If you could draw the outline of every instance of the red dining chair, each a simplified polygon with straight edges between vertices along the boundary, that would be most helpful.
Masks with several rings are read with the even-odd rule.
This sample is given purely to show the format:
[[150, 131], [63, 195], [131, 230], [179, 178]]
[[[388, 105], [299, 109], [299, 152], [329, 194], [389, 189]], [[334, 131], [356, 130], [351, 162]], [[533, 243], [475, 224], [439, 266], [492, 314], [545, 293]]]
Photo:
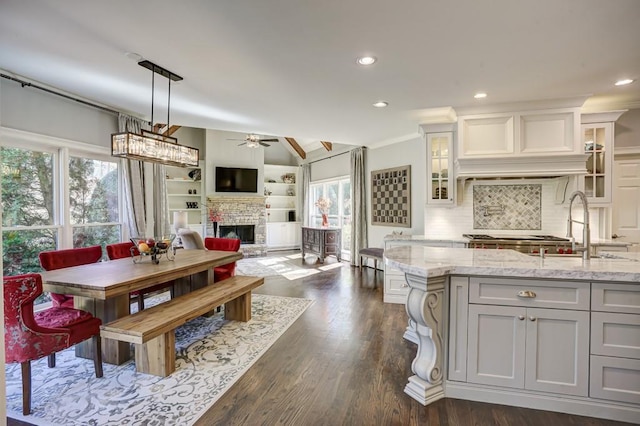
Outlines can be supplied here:
[[[44, 270], [49, 271], [98, 262], [102, 257], [102, 247], [99, 245], [87, 247], [40, 252], [39, 256], [40, 264]], [[74, 308], [73, 296], [53, 293], [50, 293], [54, 307], [65, 307]]]
[[[127, 242], [117, 243], [107, 245], [106, 247], [108, 258], [111, 260], [126, 258], [132, 256], [132, 247], [133, 249], [133, 255], [138, 257], [139, 251], [131, 241]], [[138, 308], [139, 311], [144, 310], [144, 295], [147, 294], [165, 289], [168, 287], [172, 298], [174, 297], [174, 291], [173, 282], [167, 282], [158, 284], [148, 288], [131, 292], [129, 296], [134, 296], [137, 298]]]
[[[241, 241], [240, 239], [224, 238], [206, 237], [204, 241], [205, 247], [209, 250], [232, 251], [236, 252], [240, 249]], [[214, 282], [218, 282], [235, 275], [236, 261], [223, 265], [214, 268]]]
[[96, 377], [103, 377], [100, 330], [101, 320], [82, 310], [62, 307], [54, 307], [34, 313], [34, 301], [42, 292], [42, 281], [39, 273], [3, 277], [4, 315], [5, 363], [21, 363], [23, 402], [23, 415], [29, 415], [31, 406], [31, 361], [48, 356], [48, 367], [55, 367], [55, 353], [88, 339], [92, 338], [95, 345], [94, 352], [94, 366]]

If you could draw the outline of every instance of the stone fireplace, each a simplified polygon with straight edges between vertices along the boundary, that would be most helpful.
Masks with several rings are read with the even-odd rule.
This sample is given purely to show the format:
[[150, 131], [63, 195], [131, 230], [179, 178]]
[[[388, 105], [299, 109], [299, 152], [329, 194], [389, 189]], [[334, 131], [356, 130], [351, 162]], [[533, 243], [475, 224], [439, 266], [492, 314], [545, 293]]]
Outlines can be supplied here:
[[[241, 250], [245, 257], [254, 256], [263, 256], [267, 254], [266, 237], [266, 218], [265, 197], [261, 196], [209, 196], [207, 199], [207, 205], [208, 209], [212, 209], [218, 213], [221, 219], [218, 223], [218, 236], [230, 235], [229, 232], [235, 234], [234, 238], [241, 237], [241, 240], [248, 241], [245, 233], [249, 232], [247, 226], [253, 227], [253, 243], [245, 242], [241, 243]], [[213, 225], [208, 216], [207, 221], [207, 236], [213, 236]], [[224, 229], [225, 234], [221, 233]]]
[[218, 236], [222, 238], [236, 238], [240, 239], [242, 244], [255, 244], [255, 225], [220, 225], [218, 229]]

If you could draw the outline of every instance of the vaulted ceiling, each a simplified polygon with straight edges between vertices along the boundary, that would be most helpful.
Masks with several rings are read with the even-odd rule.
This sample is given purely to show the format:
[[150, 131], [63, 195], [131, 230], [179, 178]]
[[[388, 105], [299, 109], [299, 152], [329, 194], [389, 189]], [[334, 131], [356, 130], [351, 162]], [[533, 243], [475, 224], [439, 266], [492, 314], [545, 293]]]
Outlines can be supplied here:
[[[547, 0], [525, 1], [501, 0], [408, 0], [397, 2], [374, 0], [323, 1], [269, 0], [216, 1], [122, 0], [91, 2], [80, 0], [3, 0], [0, 4], [0, 68], [4, 74], [29, 79], [119, 110], [150, 119], [151, 73], [129, 58], [136, 54], [182, 76], [185, 80], [171, 87], [171, 124], [293, 138], [306, 151], [322, 147], [321, 142], [371, 146], [416, 137], [419, 125], [447, 108], [575, 97], [588, 97], [586, 106], [595, 109], [640, 107], [640, 81], [620, 88], [612, 84], [620, 78], [640, 79], [640, 0]], [[156, 81], [156, 114], [166, 114], [166, 82]], [[357, 56], [374, 55], [378, 61], [367, 68], [356, 63]], [[390, 104], [385, 108], [375, 108], [371, 105], [382, 99]], [[478, 90], [489, 94], [482, 101], [472, 98]]]

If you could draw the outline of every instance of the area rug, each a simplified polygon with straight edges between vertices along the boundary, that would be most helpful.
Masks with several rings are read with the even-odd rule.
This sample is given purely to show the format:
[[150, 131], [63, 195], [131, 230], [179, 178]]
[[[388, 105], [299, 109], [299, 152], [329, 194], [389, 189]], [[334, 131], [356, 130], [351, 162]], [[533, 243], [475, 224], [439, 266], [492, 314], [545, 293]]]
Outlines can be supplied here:
[[177, 348], [176, 371], [168, 377], [163, 378], [136, 372], [133, 360], [117, 367], [104, 363], [104, 377], [99, 379], [95, 377], [92, 361], [75, 357], [73, 348], [57, 354], [56, 368], [48, 369], [46, 358], [32, 362], [32, 415], [22, 416], [21, 376], [19, 364], [6, 365], [7, 405], [8, 416], [38, 425], [191, 425], [219, 399], [221, 395], [235, 383], [311, 304], [312, 300], [254, 294], [252, 299], [252, 319], [248, 322], [224, 321], [223, 312], [208, 318], [198, 318], [175, 330]]
[[238, 274], [264, 277], [280, 275], [290, 280], [294, 280], [316, 274], [331, 269], [350, 266], [346, 262], [339, 262], [325, 265], [321, 264], [314, 268], [305, 267], [301, 267], [302, 257], [301, 253], [292, 255], [277, 257], [248, 258], [242, 259], [236, 262], [236, 269]]

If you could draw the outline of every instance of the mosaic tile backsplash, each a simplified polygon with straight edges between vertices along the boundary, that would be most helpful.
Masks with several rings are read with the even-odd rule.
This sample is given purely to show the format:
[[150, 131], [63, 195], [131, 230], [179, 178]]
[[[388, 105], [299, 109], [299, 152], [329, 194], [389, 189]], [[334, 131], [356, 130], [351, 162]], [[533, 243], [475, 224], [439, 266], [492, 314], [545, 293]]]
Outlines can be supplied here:
[[540, 230], [542, 226], [542, 209], [541, 205], [542, 185], [536, 184], [526, 184], [522, 185], [474, 185], [473, 190], [473, 213], [474, 229], [533, 230]]

